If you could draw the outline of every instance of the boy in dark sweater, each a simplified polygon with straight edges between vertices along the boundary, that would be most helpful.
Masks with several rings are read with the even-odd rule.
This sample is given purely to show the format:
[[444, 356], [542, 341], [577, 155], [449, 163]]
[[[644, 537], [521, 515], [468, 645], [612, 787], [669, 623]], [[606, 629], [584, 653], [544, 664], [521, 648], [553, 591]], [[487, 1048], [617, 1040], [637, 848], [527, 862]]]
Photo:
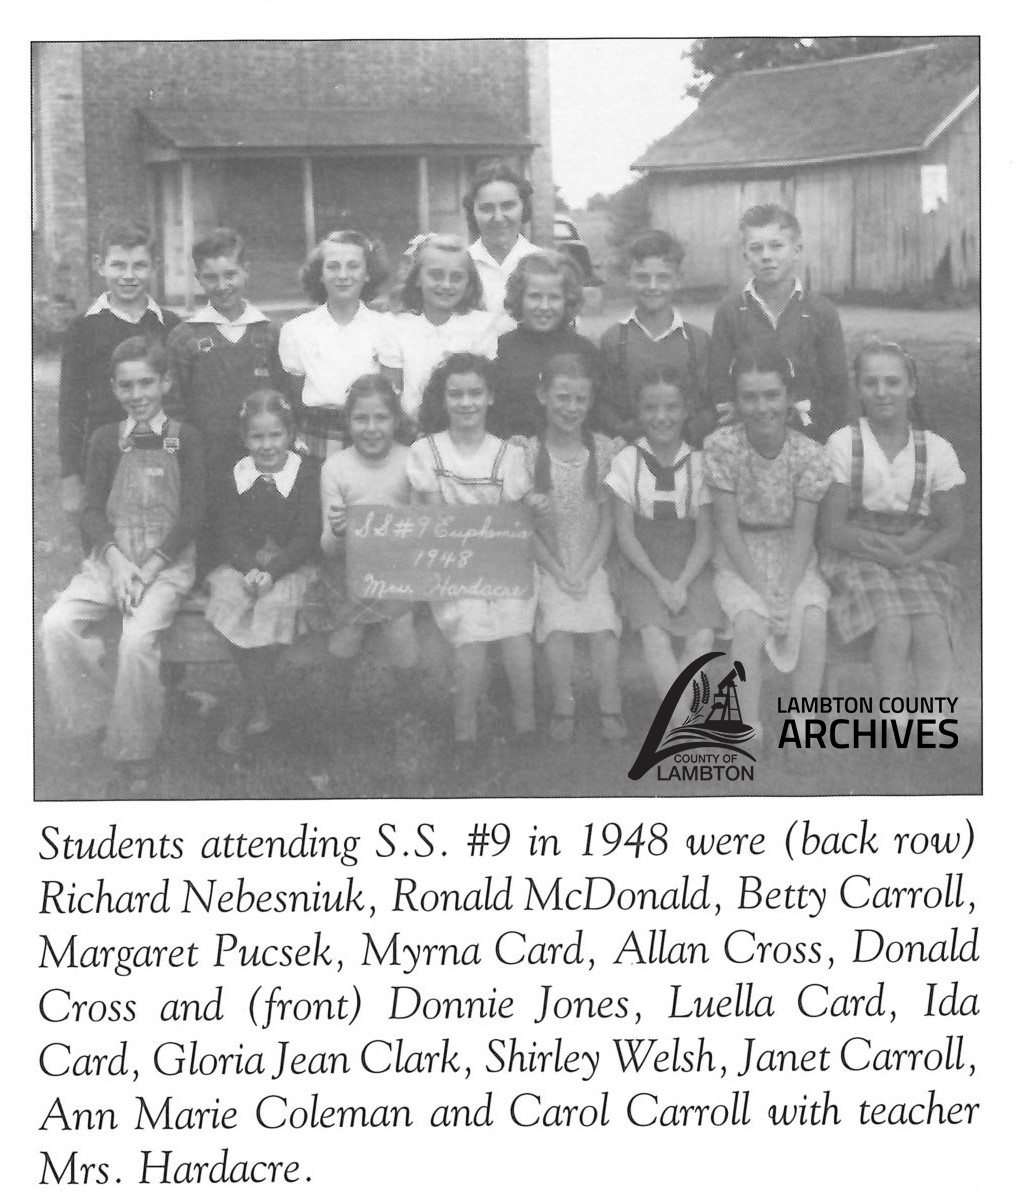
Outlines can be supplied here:
[[[136, 796], [144, 794], [162, 725], [163, 690], [160, 678], [160, 633], [169, 627], [194, 578], [194, 538], [203, 511], [204, 471], [198, 435], [193, 428], [168, 417], [162, 406], [171, 381], [165, 348], [158, 342], [137, 335], [120, 344], [112, 354], [112, 386], [126, 419], [99, 427], [90, 438], [82, 520], [84, 537], [91, 552], [80, 571], [43, 619], [41, 633], [43, 655], [56, 720], [68, 733], [81, 735], [106, 727], [105, 749], [124, 774], [114, 782]], [[102, 642], [87, 630], [114, 609], [123, 613], [123, 625], [112, 688], [103, 664]]]
[[[210, 517], [223, 501], [234, 465], [247, 453], [240, 434], [239, 413], [246, 397], [261, 389], [287, 391], [287, 379], [279, 360], [279, 328], [244, 298], [249, 272], [244, 242], [237, 231], [220, 227], [196, 243], [192, 252], [196, 277], [208, 302], [177, 326], [167, 340], [184, 418], [200, 431], [206, 461]], [[215, 564], [212, 534], [203, 529], [198, 542], [198, 575], [199, 579]]]
[[672, 235], [654, 229], [636, 236], [625, 248], [623, 263], [627, 284], [635, 305], [630, 314], [604, 331], [600, 343], [604, 380], [604, 401], [600, 412], [605, 430], [634, 442], [642, 433], [637, 418], [637, 389], [646, 370], [668, 366], [674, 367], [687, 379], [689, 415], [684, 437], [698, 448], [706, 434], [715, 426], [716, 418], [708, 387], [708, 332], [684, 320], [674, 300], [680, 282], [683, 247]]
[[117, 345], [135, 334], [163, 340], [179, 320], [174, 313], [157, 305], [148, 293], [156, 267], [155, 242], [151, 229], [140, 223], [113, 223], [104, 230], [92, 265], [105, 282], [107, 290], [94, 301], [84, 314], [74, 319], [67, 329], [62, 357], [58, 413], [58, 431], [62, 481], [61, 502], [66, 513], [76, 514], [81, 510], [86, 449], [93, 432], [104, 424], [115, 423], [124, 414], [111, 389], [111, 356]]
[[830, 300], [806, 291], [797, 273], [802, 253], [802, 232], [795, 215], [770, 203], [748, 209], [740, 221], [744, 252], [752, 277], [743, 290], [724, 299], [716, 312], [710, 345], [709, 372], [712, 397], [723, 423], [733, 419], [732, 364], [739, 347], [757, 348], [766, 343], [777, 346], [794, 368], [794, 394], [796, 427], [821, 444], [847, 420], [848, 371], [843, 333], [837, 310]]

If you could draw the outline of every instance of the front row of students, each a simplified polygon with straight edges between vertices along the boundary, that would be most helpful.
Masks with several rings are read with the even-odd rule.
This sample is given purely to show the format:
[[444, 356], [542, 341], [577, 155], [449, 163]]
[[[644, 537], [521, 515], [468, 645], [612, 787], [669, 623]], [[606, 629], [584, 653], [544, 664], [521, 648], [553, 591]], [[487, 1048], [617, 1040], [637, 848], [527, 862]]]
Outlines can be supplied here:
[[[263, 389], [246, 399], [240, 416], [247, 455], [235, 466], [229, 496], [216, 510], [220, 564], [210, 573], [207, 618], [234, 650], [242, 685], [218, 744], [231, 755], [271, 723], [267, 698], [279, 648], [311, 629], [326, 630], [333, 656], [356, 656], [368, 629], [379, 624], [393, 663], [410, 677], [418, 658], [413, 606], [352, 599], [345, 590], [342, 547], [347, 508], [354, 503], [528, 504], [536, 516], [534, 596], [490, 601], [467, 598], [433, 604], [434, 619], [454, 654], [453, 755], [460, 763], [474, 759], [487, 644], [497, 643], [510, 685], [513, 731], [524, 745], [536, 736], [531, 633], [544, 650], [552, 682], [551, 739], [562, 742], [574, 736], [574, 637], [589, 635], [604, 739], [625, 739], [618, 663], [621, 616], [640, 635], [647, 667], [662, 696], [685, 664], [726, 634], [747, 675], [739, 694], [745, 721], [759, 726], [763, 660], [794, 676], [794, 694], [811, 697], [821, 688], [830, 595], [835, 629], [844, 642], [872, 633], [871, 655], [881, 693], [902, 693], [911, 663], [921, 693], [945, 692], [961, 599], [957, 571], [945, 559], [962, 535], [961, 472], [952, 446], [926, 428], [917, 408], [917, 367], [900, 346], [873, 341], [862, 349], [853, 367], [865, 416], [832, 436], [826, 449], [790, 427], [792, 369], [776, 348], [740, 351], [732, 373], [736, 423], [716, 430], [697, 451], [684, 438], [690, 406], [683, 376], [667, 364], [645, 372], [636, 395], [640, 437], [631, 445], [592, 432], [595, 378], [587, 357], [568, 353], [554, 356], [541, 371], [535, 394], [545, 424], [538, 437], [502, 440], [487, 430], [499, 378], [490, 359], [454, 352], [434, 371], [423, 393], [419, 438], [409, 448], [400, 442], [401, 406], [392, 385], [379, 373], [354, 380], [344, 412], [349, 443], [322, 466], [296, 451], [293, 411], [281, 393]], [[41, 636], [53, 703], [61, 725], [78, 734], [106, 726], [106, 750], [143, 793], [162, 724], [158, 640], [194, 580], [194, 541], [203, 508], [202, 470], [194, 432], [161, 411], [170, 376], [162, 348], [138, 336], [120, 345], [113, 356], [113, 388], [127, 418], [95, 433], [90, 444], [83, 525], [93, 553], [44, 619]], [[97, 643], [86, 630], [113, 607], [122, 610], [124, 629], [110, 708]]]

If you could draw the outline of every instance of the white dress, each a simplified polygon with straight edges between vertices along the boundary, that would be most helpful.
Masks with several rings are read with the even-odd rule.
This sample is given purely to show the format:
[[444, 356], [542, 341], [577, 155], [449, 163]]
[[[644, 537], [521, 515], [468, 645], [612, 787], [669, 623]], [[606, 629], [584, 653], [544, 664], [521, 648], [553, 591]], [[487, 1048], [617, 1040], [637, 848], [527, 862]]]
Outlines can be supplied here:
[[[487, 434], [476, 452], [466, 455], [455, 446], [447, 430], [421, 439], [411, 446], [406, 469], [412, 486], [419, 493], [440, 495], [441, 502], [454, 505], [490, 505], [521, 500], [531, 489], [531, 480], [525, 464], [523, 449]], [[456, 646], [472, 643], [496, 641], [519, 635], [529, 635], [533, 628], [537, 598], [534, 593], [530, 598], [488, 600], [468, 598], [431, 603], [436, 623], [449, 642]]]

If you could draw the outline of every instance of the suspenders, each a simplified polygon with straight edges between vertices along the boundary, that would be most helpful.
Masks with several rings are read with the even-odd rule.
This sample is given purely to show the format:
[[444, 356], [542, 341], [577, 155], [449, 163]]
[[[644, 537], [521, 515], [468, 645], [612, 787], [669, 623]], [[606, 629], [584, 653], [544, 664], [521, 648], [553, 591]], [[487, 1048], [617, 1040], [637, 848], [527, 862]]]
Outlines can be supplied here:
[[[909, 501], [903, 518], [908, 521], [914, 521], [920, 518], [920, 512], [926, 487], [927, 473], [927, 446], [926, 429], [913, 427], [912, 431], [914, 444], [914, 479]], [[852, 426], [852, 452], [850, 482], [850, 515], [863, 510], [863, 469], [864, 461], [861, 425], [857, 420]]]
[[[180, 436], [181, 426], [179, 421], [168, 418], [164, 426], [161, 438], [161, 446], [164, 451], [171, 454], [178, 452], [180, 448]], [[127, 431], [128, 421], [125, 420], [120, 426], [119, 441], [119, 446], [122, 453], [130, 452], [135, 447]]]
[[[680, 469], [685, 469], [686, 477], [686, 518], [692, 517], [693, 480], [692, 475], [692, 452], [672, 466], [663, 466], [643, 448], [636, 446], [638, 453], [634, 476], [634, 510], [640, 514], [639, 482], [642, 463], [655, 480], [655, 494], [675, 492], [675, 478]], [[654, 498], [652, 520], [675, 520], [679, 518], [674, 499], [666, 500]]]
[[455, 474], [446, 468], [441, 458], [434, 436], [428, 435], [427, 441], [432, 454], [437, 477], [444, 477], [468, 485], [489, 485], [498, 486], [501, 495], [503, 488], [503, 481], [499, 475], [503, 460], [508, 447], [508, 442], [503, 441], [494, 459], [490, 476], [484, 479], [472, 478], [466, 478]]
[[[630, 320], [617, 324], [617, 335], [615, 347], [615, 364], [621, 383], [629, 388], [627, 371], [628, 363], [628, 341]], [[684, 321], [679, 330], [686, 345], [688, 354], [687, 371], [690, 382], [694, 390], [696, 398], [700, 400], [700, 386], [697, 354], [695, 342]]]

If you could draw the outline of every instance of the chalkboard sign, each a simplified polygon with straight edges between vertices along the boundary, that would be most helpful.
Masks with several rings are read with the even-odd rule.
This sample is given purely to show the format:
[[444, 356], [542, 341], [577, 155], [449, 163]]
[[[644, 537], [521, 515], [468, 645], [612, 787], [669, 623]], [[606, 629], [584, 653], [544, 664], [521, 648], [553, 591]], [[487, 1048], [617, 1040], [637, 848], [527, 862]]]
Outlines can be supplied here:
[[497, 599], [530, 597], [533, 589], [532, 540], [533, 525], [529, 511], [518, 504], [502, 504], [489, 506], [408, 506], [354, 505], [349, 509], [346, 533], [347, 586], [351, 595], [358, 598], [442, 601], [463, 598]]

